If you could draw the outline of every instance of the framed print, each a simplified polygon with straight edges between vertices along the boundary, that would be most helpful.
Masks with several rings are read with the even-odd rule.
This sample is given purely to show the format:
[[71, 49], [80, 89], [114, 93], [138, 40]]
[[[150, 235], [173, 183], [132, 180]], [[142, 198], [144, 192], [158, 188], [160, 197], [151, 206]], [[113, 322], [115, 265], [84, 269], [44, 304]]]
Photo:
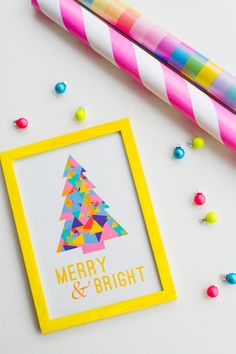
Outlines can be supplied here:
[[41, 330], [44, 333], [65, 328], [143, 308], [175, 299], [176, 295], [150, 198], [128, 118], [116, 121], [1, 153], [1, 162], [19, 239]]

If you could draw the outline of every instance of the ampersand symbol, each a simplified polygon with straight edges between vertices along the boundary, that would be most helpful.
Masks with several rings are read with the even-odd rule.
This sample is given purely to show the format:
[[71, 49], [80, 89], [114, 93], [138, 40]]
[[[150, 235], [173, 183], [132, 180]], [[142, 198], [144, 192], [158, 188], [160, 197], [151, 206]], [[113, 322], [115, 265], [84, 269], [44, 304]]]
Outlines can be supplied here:
[[85, 293], [85, 289], [87, 289], [90, 285], [90, 281], [88, 282], [86, 286], [81, 287], [81, 283], [78, 281], [76, 282], [75, 282], [73, 286], [74, 290], [72, 293], [72, 297], [74, 300], [78, 300], [78, 299], [86, 297], [88, 295]]

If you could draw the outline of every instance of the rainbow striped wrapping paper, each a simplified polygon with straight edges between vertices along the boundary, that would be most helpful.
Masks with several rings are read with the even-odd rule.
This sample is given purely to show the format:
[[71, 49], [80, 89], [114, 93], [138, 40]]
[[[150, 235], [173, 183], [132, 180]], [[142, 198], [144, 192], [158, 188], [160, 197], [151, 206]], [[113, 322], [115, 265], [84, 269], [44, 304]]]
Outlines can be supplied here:
[[226, 146], [236, 151], [236, 119], [235, 115], [179, 75], [121, 34], [78, 3], [73, 0], [31, 0], [34, 7], [84, 43], [109, 61], [121, 70], [127, 73], [135, 80], [183, 114], [195, 124], [199, 126], [217, 139]]
[[160, 59], [167, 63], [179, 72], [231, 109], [236, 112], [236, 78], [224, 70], [219, 66], [183, 42], [153, 23], [135, 10], [120, 0], [77, 0], [129, 37]]

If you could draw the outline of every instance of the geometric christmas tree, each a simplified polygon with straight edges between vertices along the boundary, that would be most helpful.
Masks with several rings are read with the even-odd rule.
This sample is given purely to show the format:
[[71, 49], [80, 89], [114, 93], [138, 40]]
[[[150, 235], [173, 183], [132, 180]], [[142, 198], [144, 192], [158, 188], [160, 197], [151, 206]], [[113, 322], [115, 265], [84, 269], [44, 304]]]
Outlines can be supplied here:
[[62, 196], [66, 197], [60, 220], [65, 220], [65, 222], [58, 247], [57, 252], [67, 251], [76, 248], [81, 247], [84, 254], [100, 250], [106, 248], [103, 241], [126, 235], [127, 233], [109, 213], [105, 210], [110, 207], [94, 192], [95, 187], [84, 174], [85, 171], [73, 157], [69, 156], [64, 173], [63, 177], [66, 177], [66, 181]]

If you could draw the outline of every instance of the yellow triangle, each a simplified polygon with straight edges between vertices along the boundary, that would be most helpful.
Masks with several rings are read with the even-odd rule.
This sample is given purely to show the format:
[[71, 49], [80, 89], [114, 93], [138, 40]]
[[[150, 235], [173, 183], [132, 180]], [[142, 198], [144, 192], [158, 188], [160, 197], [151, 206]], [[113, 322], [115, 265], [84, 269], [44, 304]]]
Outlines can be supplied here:
[[79, 245], [83, 245], [84, 243], [84, 239], [82, 234], [80, 234], [74, 239], [73, 240], [73, 246]]
[[95, 221], [93, 221], [92, 227], [90, 233], [93, 234], [100, 232], [104, 231], [103, 230], [103, 228]]
[[86, 187], [85, 189], [86, 185], [85, 181], [84, 180], [81, 184], [80, 188], [80, 192], [86, 192]]

